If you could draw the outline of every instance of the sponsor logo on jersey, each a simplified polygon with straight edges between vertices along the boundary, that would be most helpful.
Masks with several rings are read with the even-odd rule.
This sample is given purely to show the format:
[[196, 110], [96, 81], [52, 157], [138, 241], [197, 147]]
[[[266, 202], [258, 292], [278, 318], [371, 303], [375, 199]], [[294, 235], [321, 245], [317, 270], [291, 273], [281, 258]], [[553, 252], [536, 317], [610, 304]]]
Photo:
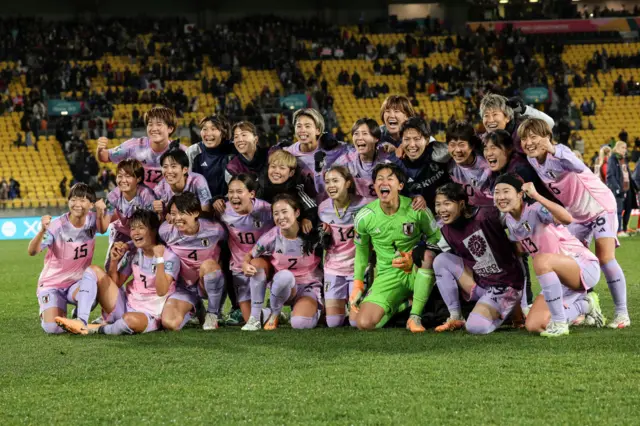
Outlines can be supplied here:
[[408, 236], [410, 236], [413, 234], [415, 226], [414, 223], [403, 223], [403, 233]]

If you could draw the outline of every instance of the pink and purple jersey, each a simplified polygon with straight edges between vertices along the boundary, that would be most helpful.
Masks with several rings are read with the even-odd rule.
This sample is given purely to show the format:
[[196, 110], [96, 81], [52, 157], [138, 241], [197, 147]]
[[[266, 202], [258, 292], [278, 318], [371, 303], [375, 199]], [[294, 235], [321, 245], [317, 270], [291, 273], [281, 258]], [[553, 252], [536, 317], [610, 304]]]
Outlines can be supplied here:
[[[315, 154], [321, 150], [319, 147], [315, 150], [310, 152], [304, 152], [300, 150], [301, 142], [295, 142], [297, 143], [284, 148], [284, 150], [288, 151], [297, 158], [301, 169], [309, 172], [314, 175], [316, 175], [315, 168]], [[334, 163], [338, 158], [346, 152], [348, 145], [344, 143], [340, 143], [333, 149], [328, 151], [322, 150], [326, 154], [324, 162], [327, 167]]]
[[509, 238], [513, 241], [518, 241], [526, 252], [534, 256], [540, 253], [563, 254], [575, 258], [579, 257], [590, 260], [598, 261], [594, 254], [587, 248], [563, 226], [555, 224], [552, 214], [538, 202], [528, 205], [524, 205], [520, 220], [516, 220], [512, 215], [506, 214], [506, 224], [509, 230]]
[[[124, 160], [132, 158], [141, 162], [144, 168], [145, 172], [144, 182], [149, 188], [153, 189], [162, 179], [162, 168], [160, 162], [160, 158], [169, 148], [169, 143], [164, 150], [157, 152], [152, 149], [152, 144], [148, 137], [133, 138], [126, 141], [114, 148], [108, 150], [109, 160], [116, 164]], [[185, 145], [179, 145], [182, 150], [186, 151]]]
[[219, 262], [220, 250], [219, 241], [226, 239], [227, 234], [225, 229], [220, 223], [201, 218], [198, 219], [199, 227], [197, 234], [193, 235], [187, 235], [182, 233], [173, 225], [166, 222], [161, 225], [159, 232], [160, 236], [166, 244], [180, 260], [180, 277], [186, 287], [197, 284], [200, 276], [200, 267], [207, 259], [212, 259]]
[[572, 215], [575, 222], [580, 223], [592, 220], [604, 212], [616, 212], [616, 201], [610, 189], [580, 160], [574, 155], [568, 147], [558, 144], [554, 155], [548, 153], [543, 164], [538, 163], [537, 158], [528, 158], [529, 162], [536, 171], [540, 178], [556, 197]]
[[46, 288], [56, 288], [63, 289], [69, 287], [82, 278], [84, 271], [91, 265], [95, 246], [95, 236], [97, 231], [96, 222], [96, 216], [94, 212], [88, 212], [83, 227], [77, 228], [69, 221], [69, 212], [53, 220], [52, 220], [41, 243], [41, 250], [48, 249], [44, 260], [44, 267], [40, 275], [38, 283], [38, 290]]
[[221, 220], [226, 226], [229, 236], [229, 246], [232, 256], [230, 264], [230, 270], [237, 272], [241, 272], [245, 255], [249, 253], [261, 236], [274, 227], [272, 215], [271, 204], [259, 199], [253, 201], [253, 209], [250, 214], [240, 215], [234, 211], [229, 202], [226, 203], [226, 208]]
[[163, 257], [164, 261], [164, 272], [172, 278], [172, 282], [166, 295], [162, 296], [158, 296], [155, 282], [156, 278], [156, 257], [145, 257], [142, 249], [136, 248], [133, 243], [129, 243], [130, 250], [126, 253], [120, 261], [118, 267], [118, 272], [123, 275], [134, 277], [126, 286], [127, 302], [134, 310], [144, 312], [157, 317], [161, 316], [164, 304], [168, 298], [175, 290], [175, 284], [180, 272], [180, 262], [176, 255], [169, 249], [165, 249]]
[[322, 282], [322, 273], [319, 268], [321, 258], [314, 253], [308, 255], [303, 252], [303, 242], [301, 238], [297, 238], [292, 240], [285, 237], [281, 234], [280, 228], [276, 226], [260, 237], [251, 252], [252, 257], [256, 258], [261, 256], [270, 257], [271, 262], [276, 272], [283, 270], [288, 270], [292, 272], [296, 279], [296, 284], [309, 284], [318, 282]]
[[320, 221], [327, 224], [331, 227], [331, 231], [333, 244], [326, 252], [324, 263], [324, 270], [326, 274], [341, 276], [353, 276], [355, 259], [354, 228], [354, 220], [357, 213], [362, 207], [369, 203], [368, 199], [358, 196], [351, 196], [351, 202], [344, 211], [336, 211], [333, 200], [328, 199], [319, 205], [318, 212]]
[[334, 164], [347, 167], [354, 178], [356, 185], [356, 191], [360, 196], [365, 197], [368, 201], [372, 201], [377, 198], [374, 188], [372, 176], [373, 168], [378, 164], [388, 162], [389, 155], [382, 149], [378, 147], [373, 162], [367, 163], [362, 161], [357, 151], [351, 149], [336, 160]]
[[153, 210], [153, 201], [156, 199], [153, 191], [144, 185], [138, 185], [136, 194], [131, 201], [127, 201], [119, 188], [116, 188], [109, 193], [106, 198], [107, 214], [113, 217], [114, 213], [118, 214], [118, 218], [113, 225], [116, 230], [121, 233], [128, 236], [130, 234], [129, 225], [129, 220], [135, 211], [140, 209]]
[[[212, 196], [206, 180], [203, 176], [197, 173], [188, 172], [185, 185], [182, 192], [191, 192], [197, 195], [203, 208], [210, 205], [212, 200]], [[157, 198], [163, 202], [165, 208], [171, 199], [175, 194], [165, 179], [162, 179], [155, 188], [154, 192]], [[223, 175], [220, 179], [224, 179]]]
[[449, 174], [453, 181], [463, 186], [469, 198], [469, 203], [474, 206], [482, 207], [494, 205], [493, 201], [492, 184], [493, 179], [491, 170], [485, 158], [476, 154], [474, 162], [468, 166], [459, 165], [454, 161], [450, 159], [449, 168]]

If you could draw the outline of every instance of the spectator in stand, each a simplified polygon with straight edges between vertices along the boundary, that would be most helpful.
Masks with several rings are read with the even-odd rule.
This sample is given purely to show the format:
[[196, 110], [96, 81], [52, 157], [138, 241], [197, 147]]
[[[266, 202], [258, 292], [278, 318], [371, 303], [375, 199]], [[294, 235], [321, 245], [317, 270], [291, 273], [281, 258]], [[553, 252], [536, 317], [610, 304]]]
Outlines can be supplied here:
[[11, 176], [9, 183], [9, 189], [8, 198], [10, 199], [21, 198], [21, 194], [20, 183], [12, 177]]
[[631, 178], [626, 156], [627, 152], [627, 143], [618, 140], [608, 160], [608, 165], [606, 175], [606, 183], [615, 196], [618, 215], [618, 237], [628, 237], [627, 228], [630, 217], [631, 211], [638, 206], [636, 199], [636, 191], [635, 184]]
[[68, 184], [68, 182], [66, 175], [61, 181], [59, 185], [61, 196], [64, 198], [66, 198], [67, 194]]
[[109, 118], [106, 123], [107, 137], [109, 139], [113, 139], [115, 136], [115, 129], [117, 125], [117, 120], [113, 117], [109, 117]]
[[0, 200], [5, 200], [9, 199], [9, 185], [5, 178], [3, 177], [1, 182], [0, 183]]
[[620, 141], [627, 143], [628, 141], [628, 134], [625, 130], [624, 127], [619, 134], [618, 137]]
[[22, 133], [18, 132], [16, 135], [16, 139], [14, 141], [13, 146], [16, 146], [14, 147], [19, 148], [24, 145], [22, 137]]
[[640, 137], [637, 137], [634, 142], [634, 146], [631, 155], [631, 161], [635, 163], [637, 163], [640, 159]]
[[582, 155], [584, 155], [585, 149], [585, 143], [581, 136], [577, 133], [572, 134], [572, 143], [571, 147], [573, 151], [574, 150], [578, 152]]
[[600, 150], [597, 158], [594, 165], [594, 173], [599, 176], [602, 181], [606, 183], [607, 169], [608, 162], [611, 151], [611, 147], [605, 144]]

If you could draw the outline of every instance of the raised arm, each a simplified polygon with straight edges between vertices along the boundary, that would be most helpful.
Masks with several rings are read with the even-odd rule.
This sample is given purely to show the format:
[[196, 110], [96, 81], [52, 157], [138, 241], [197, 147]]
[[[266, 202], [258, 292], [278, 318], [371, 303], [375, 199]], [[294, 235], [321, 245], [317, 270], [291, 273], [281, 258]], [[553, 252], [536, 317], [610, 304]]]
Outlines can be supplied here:
[[535, 186], [532, 182], [523, 183], [522, 189], [529, 197], [538, 202], [550, 212], [556, 222], [566, 225], [570, 224], [573, 220], [573, 218], [569, 212], [565, 208], [558, 204], [549, 200], [538, 193]]
[[29, 256], [33, 256], [37, 254], [42, 251], [42, 244], [45, 234], [46, 234], [52, 219], [51, 215], [46, 215], [41, 217], [41, 227], [39, 231], [29, 243], [28, 248], [28, 252]]

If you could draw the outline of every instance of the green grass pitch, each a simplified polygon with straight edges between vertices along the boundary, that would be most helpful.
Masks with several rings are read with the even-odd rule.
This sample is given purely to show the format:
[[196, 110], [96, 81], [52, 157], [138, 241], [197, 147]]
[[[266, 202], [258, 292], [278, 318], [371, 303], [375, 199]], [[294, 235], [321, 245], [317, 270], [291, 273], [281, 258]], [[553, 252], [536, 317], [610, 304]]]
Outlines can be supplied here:
[[[286, 328], [273, 332], [243, 333], [237, 328], [223, 328], [213, 333], [190, 328], [178, 333], [160, 332], [136, 336], [46, 336], [40, 328], [34, 288], [44, 257], [27, 257], [25, 241], [0, 243], [0, 424], [235, 424], [239, 423], [278, 424], [637, 424], [640, 402], [640, 320], [638, 291], [640, 239], [628, 238], [618, 252], [620, 262], [627, 275], [630, 311], [634, 325], [628, 330], [573, 328], [569, 337], [551, 340], [513, 330], [503, 330], [488, 336], [472, 336], [465, 333], [412, 335], [402, 328], [365, 333], [349, 329], [296, 331]], [[603, 279], [597, 287], [607, 317], [612, 313], [611, 298]], [[99, 264], [103, 259], [107, 240], [100, 239], [95, 258]]]

